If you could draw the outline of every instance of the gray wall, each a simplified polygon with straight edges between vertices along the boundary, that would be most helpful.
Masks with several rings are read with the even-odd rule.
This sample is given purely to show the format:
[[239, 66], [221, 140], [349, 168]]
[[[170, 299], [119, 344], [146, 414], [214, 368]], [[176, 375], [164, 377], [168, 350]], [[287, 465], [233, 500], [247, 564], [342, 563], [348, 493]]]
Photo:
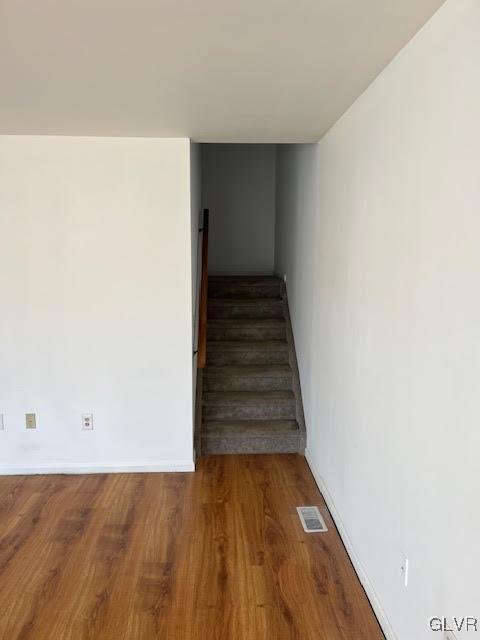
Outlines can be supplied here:
[[276, 145], [249, 144], [202, 144], [202, 164], [203, 206], [210, 209], [209, 260], [209, 273], [243, 274], [272, 273], [274, 268], [275, 215], [275, 173]]

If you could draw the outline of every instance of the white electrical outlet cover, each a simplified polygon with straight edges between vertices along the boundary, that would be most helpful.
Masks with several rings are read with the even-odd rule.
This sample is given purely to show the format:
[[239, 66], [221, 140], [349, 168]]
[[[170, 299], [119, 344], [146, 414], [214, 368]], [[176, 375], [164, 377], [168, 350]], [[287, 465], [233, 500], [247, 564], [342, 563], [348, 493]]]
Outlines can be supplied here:
[[4, 414], [0, 414], [0, 431], [5, 429]]
[[409, 562], [408, 558], [404, 557], [403, 557], [401, 567], [402, 574], [403, 576], [404, 586], [408, 588], [409, 574]]
[[93, 414], [82, 414], [82, 426], [83, 430], [93, 430]]

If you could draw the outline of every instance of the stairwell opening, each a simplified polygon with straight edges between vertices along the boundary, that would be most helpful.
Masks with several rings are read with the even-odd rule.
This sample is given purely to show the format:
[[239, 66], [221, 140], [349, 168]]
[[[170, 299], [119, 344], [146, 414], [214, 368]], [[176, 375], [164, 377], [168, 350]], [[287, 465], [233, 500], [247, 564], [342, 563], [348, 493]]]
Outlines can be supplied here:
[[201, 144], [202, 173], [202, 205], [209, 209], [208, 272], [208, 301], [206, 341], [206, 365], [202, 373], [197, 399], [196, 454], [279, 453], [304, 453], [306, 436], [299, 379], [285, 283], [275, 271], [275, 226], [276, 146], [256, 144]]

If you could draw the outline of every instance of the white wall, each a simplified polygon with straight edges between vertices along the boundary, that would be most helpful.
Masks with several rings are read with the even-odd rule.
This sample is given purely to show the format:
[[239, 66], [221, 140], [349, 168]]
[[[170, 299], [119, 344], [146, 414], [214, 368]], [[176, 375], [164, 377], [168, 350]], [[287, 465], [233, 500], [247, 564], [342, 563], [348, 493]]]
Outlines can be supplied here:
[[[361, 575], [383, 621], [388, 637], [411, 640], [444, 636], [428, 630], [430, 616], [480, 616], [479, 478], [478, 455], [480, 448], [480, 161], [480, 3], [476, 0], [449, 0], [318, 145], [280, 147], [278, 158], [278, 184], [277, 271], [286, 273], [307, 420], [309, 461], [325, 489]], [[409, 586], [404, 588], [400, 568], [404, 554], [410, 561]], [[474, 637], [472, 632], [457, 637]]]
[[[189, 140], [183, 139], [0, 137], [0, 279], [1, 301], [0, 348], [0, 412], [5, 415], [6, 430], [0, 433], [0, 473], [50, 470], [193, 469], [192, 420], [192, 391], [192, 297]], [[24, 412], [37, 412], [39, 426], [34, 432], [25, 430]], [[81, 431], [81, 413], [94, 413], [94, 431]]]
[[209, 272], [220, 274], [249, 274], [272, 273], [274, 268], [275, 204], [275, 168], [276, 150], [275, 145], [241, 144], [203, 144], [202, 148], [203, 202], [205, 207], [210, 209], [209, 252]]

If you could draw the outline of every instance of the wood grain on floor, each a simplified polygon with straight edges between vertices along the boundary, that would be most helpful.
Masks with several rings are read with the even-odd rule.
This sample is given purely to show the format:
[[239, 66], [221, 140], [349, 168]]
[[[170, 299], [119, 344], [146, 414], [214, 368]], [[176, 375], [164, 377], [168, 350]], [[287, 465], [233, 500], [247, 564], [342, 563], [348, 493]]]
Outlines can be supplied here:
[[[112, 475], [0, 477], [0, 639], [5, 640], [271, 640], [375, 640], [384, 638], [303, 457], [295, 455], [267, 455], [263, 456], [214, 456], [201, 458], [196, 474], [122, 474]], [[294, 508], [303, 504], [319, 505], [329, 528], [328, 534], [304, 534]]]

